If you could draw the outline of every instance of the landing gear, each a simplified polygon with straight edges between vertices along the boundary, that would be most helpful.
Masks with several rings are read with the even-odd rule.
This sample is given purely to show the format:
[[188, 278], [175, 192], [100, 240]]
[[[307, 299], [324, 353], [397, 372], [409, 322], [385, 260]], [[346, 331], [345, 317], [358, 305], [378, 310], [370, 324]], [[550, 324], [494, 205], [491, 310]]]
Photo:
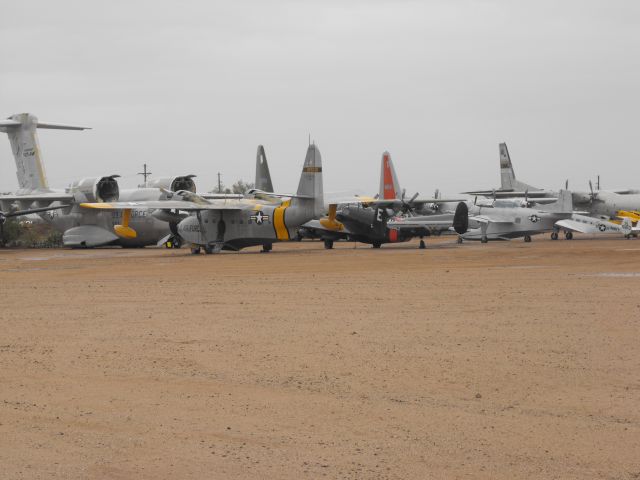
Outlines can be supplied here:
[[527, 243], [531, 242], [532, 239], [530, 235], [525, 235], [524, 238], [524, 242]]
[[487, 243], [488, 241], [488, 237], [485, 235], [484, 234], [481, 238], [481, 243]]
[[267, 243], [263, 244], [263, 249], [262, 247], [261, 253], [267, 253], [271, 251], [272, 249], [272, 244], [270, 243]]
[[426, 247], [426, 245], [423, 239], [420, 239], [419, 248], [420, 249], [425, 249]]
[[373, 248], [379, 249], [381, 246], [381, 242], [373, 242], [373, 245], [372, 243]]
[[214, 249], [213, 246], [209, 245], [205, 245], [204, 248], [205, 254], [209, 255], [214, 253]]
[[457, 241], [458, 244], [462, 244], [463, 243], [463, 239], [462, 236], [458, 236]]
[[558, 232], [552, 232], [551, 235], [551, 240], [558, 240], [559, 236]]
[[325, 239], [324, 242], [324, 248], [327, 249], [333, 249], [333, 240], [327, 239]]
[[192, 254], [196, 255], [201, 253], [201, 247], [197, 245], [192, 245], [191, 248], [191, 254]]
[[565, 234], [565, 239], [568, 240], [572, 240], [573, 238], [573, 233], [569, 231], [566, 231]]

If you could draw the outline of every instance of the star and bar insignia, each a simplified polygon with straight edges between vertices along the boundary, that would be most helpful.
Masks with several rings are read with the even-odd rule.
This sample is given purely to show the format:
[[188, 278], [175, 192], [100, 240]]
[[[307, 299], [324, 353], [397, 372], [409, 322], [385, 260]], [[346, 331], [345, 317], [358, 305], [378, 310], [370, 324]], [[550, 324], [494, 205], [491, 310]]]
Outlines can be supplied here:
[[255, 221], [257, 225], [261, 225], [263, 224], [265, 220], [269, 220], [269, 215], [265, 215], [262, 211], [259, 211], [255, 213], [257, 214], [251, 216], [250, 219]]

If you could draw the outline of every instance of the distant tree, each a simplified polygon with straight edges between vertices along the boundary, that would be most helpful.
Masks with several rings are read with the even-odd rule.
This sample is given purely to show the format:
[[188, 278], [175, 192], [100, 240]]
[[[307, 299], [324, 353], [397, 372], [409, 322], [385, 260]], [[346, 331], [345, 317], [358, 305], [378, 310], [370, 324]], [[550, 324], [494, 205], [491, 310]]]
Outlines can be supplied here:
[[249, 190], [254, 188], [254, 183], [246, 182], [240, 179], [233, 184], [231, 189], [234, 194], [246, 194]]
[[231, 189], [230, 189], [223, 184], [225, 183], [220, 182], [220, 184], [215, 186], [210, 192], [211, 193], [231, 194], [232, 193]]

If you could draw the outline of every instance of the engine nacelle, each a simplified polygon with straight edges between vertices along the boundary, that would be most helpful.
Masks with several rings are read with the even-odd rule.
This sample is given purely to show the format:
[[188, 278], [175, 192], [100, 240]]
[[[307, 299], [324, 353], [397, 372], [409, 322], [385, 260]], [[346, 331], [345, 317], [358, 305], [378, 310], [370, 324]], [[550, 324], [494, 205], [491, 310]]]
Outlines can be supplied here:
[[193, 179], [197, 175], [185, 175], [187, 176], [164, 177], [148, 181], [146, 187], [161, 188], [176, 192], [182, 190], [196, 193], [196, 185]]
[[106, 202], [116, 202], [119, 198], [119, 187], [116, 179], [120, 175], [112, 175], [99, 178], [84, 178], [77, 181], [73, 182], [69, 188], [69, 192], [74, 194], [76, 201], [81, 202], [97, 203]]

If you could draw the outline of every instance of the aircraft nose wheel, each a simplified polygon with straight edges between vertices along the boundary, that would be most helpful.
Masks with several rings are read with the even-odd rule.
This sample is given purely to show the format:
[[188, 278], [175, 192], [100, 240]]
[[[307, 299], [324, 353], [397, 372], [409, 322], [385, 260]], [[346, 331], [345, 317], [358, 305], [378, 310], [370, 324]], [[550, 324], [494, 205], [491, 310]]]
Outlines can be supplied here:
[[463, 242], [463, 238], [460, 236], [458, 236], [457, 241], [458, 244], [462, 244]]
[[528, 243], [532, 241], [531, 237], [532, 236], [526, 235], [524, 237], [524, 242]]
[[373, 248], [379, 249], [381, 247], [381, 243], [379, 242], [375, 242], [372, 244]]
[[324, 240], [324, 248], [327, 249], [333, 249], [333, 240]]
[[487, 236], [482, 236], [481, 239], [481, 243], [487, 243], [488, 241], [488, 240]]
[[551, 235], [551, 240], [558, 240], [559, 234], [558, 236], [558, 232], [552, 232]]
[[419, 248], [420, 249], [425, 249], [426, 247], [426, 245], [423, 239], [420, 239]]
[[568, 240], [572, 240], [573, 238], [573, 233], [569, 231], [565, 232], [565, 239]]

